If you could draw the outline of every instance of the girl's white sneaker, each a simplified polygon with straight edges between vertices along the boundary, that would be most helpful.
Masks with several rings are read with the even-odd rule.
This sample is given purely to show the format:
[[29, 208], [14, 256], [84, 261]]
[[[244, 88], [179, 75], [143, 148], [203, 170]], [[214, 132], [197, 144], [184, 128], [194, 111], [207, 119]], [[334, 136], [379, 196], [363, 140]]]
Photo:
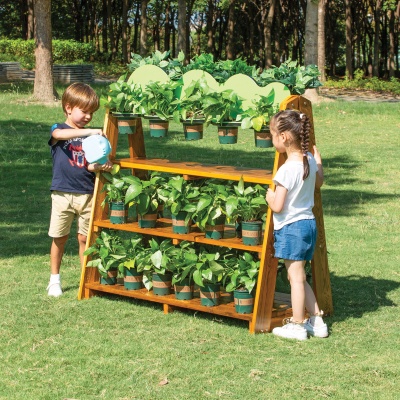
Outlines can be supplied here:
[[304, 322], [304, 327], [309, 335], [315, 337], [324, 338], [328, 337], [328, 328], [326, 324], [324, 322], [321, 316], [317, 315], [316, 316], [312, 316]]
[[49, 283], [48, 288], [47, 286], [48, 296], [54, 297], [58, 297], [61, 296], [63, 292], [62, 291], [60, 282], [56, 282], [52, 283]]
[[283, 337], [284, 338], [302, 340], [307, 340], [307, 331], [303, 325], [298, 323], [291, 322], [291, 319], [287, 319], [289, 320], [284, 320], [285, 325], [281, 327], [277, 327], [272, 330], [272, 333], [277, 336]]

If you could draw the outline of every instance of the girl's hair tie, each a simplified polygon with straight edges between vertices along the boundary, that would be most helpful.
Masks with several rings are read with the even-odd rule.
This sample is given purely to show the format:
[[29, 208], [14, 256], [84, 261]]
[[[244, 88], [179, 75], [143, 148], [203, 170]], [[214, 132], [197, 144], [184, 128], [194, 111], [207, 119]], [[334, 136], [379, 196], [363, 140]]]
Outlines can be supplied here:
[[299, 116], [301, 120], [304, 116], [304, 113], [300, 113]]
[[307, 157], [307, 152], [304, 152], [303, 155], [305, 157]]

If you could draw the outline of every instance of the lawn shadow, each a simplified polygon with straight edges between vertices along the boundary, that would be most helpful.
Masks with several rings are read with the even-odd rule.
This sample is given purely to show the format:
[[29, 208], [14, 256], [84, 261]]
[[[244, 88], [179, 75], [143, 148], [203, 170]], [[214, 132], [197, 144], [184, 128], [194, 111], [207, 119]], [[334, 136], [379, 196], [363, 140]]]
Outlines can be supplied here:
[[339, 276], [334, 273], [330, 274], [331, 279], [332, 293], [334, 304], [334, 312], [332, 318], [335, 322], [343, 321], [349, 318], [362, 318], [364, 314], [378, 311], [381, 307], [396, 307], [397, 305], [388, 297], [389, 293], [399, 289], [400, 282], [386, 279], [377, 279], [370, 276], [363, 276], [354, 274], [346, 276]]

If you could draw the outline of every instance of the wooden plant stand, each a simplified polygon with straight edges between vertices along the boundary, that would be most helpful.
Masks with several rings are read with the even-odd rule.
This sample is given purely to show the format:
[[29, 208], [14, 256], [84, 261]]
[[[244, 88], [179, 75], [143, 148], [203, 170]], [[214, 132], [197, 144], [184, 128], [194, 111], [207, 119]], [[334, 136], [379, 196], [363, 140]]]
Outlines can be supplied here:
[[[183, 240], [212, 245], [225, 246], [260, 254], [260, 268], [254, 304], [253, 314], [239, 314], [235, 312], [234, 303], [222, 294], [221, 305], [210, 307], [201, 306], [199, 297], [195, 296], [193, 300], [177, 300], [173, 294], [165, 296], [154, 295], [146, 289], [134, 290], [126, 290], [123, 285], [100, 285], [97, 268], [87, 266], [87, 257], [85, 257], [82, 269], [78, 299], [86, 299], [94, 295], [111, 294], [162, 303], [165, 315], [175, 308], [195, 310], [248, 321], [250, 333], [270, 332], [273, 327], [281, 324], [283, 318], [291, 316], [290, 295], [275, 293], [278, 259], [273, 257], [273, 227], [272, 212], [268, 210], [263, 242], [260, 246], [248, 246], [243, 244], [241, 240], [236, 238], [233, 229], [227, 229], [223, 239], [216, 241], [205, 237], [204, 233], [196, 231], [185, 234], [173, 234], [170, 220], [165, 219], [159, 220], [156, 228], [147, 229], [139, 228], [137, 223], [111, 224], [108, 219], [107, 212], [100, 205], [106, 194], [101, 192], [105, 182], [101, 175], [97, 173], [93, 202], [93, 207], [87, 243], [88, 247], [92, 245], [103, 228], [141, 233], [145, 235], [169, 238], [176, 244]], [[131, 169], [133, 174], [140, 176], [146, 171], [157, 171], [175, 174], [239, 181], [242, 175], [245, 182], [264, 184], [274, 188], [272, 178], [285, 159], [283, 155], [276, 153], [273, 170], [252, 169], [215, 165], [207, 165], [195, 162], [175, 162], [165, 159], [146, 158], [141, 118], [137, 120], [136, 133], [128, 135], [130, 158], [115, 160], [118, 137], [117, 119], [110, 114], [106, 114], [104, 127], [112, 147], [111, 161], [118, 164], [123, 168]], [[316, 249], [312, 263], [314, 290], [320, 307], [329, 315], [333, 310], [320, 191], [316, 189], [314, 213], [317, 221], [318, 233]], [[315, 144], [311, 102], [300, 96], [290, 96], [281, 103], [281, 109], [296, 109], [306, 114], [310, 119], [312, 128], [310, 136], [310, 145]]]

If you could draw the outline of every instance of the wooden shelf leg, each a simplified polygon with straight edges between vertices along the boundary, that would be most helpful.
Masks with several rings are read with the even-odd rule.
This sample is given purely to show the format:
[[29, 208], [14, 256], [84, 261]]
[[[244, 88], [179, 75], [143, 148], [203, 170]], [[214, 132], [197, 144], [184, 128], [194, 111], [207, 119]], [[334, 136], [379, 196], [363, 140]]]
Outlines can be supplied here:
[[163, 313], [166, 314], [172, 313], [174, 310], [175, 309], [171, 306], [167, 304], [163, 304]]

